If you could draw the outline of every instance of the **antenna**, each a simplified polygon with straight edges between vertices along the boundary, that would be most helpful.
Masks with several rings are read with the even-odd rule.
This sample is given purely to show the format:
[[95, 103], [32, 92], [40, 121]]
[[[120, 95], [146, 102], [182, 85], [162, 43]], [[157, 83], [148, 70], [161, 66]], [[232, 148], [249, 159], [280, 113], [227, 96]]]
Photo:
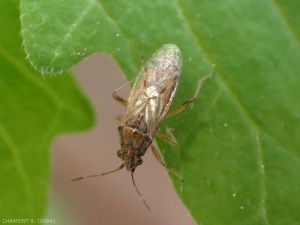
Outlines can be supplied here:
[[116, 172], [124, 168], [124, 163], [122, 164], [117, 168], [113, 170], [106, 172], [98, 174], [86, 175], [74, 178], [71, 180], [72, 182], [82, 180], [86, 178], [90, 178], [100, 176], [102, 176]]
[[[94, 177], [107, 175], [118, 171], [124, 168], [124, 163], [117, 168], [110, 171], [105, 172], [103, 173], [88, 175], [86, 175], [78, 177], [72, 179], [71, 182], [74, 182], [85, 179], [86, 178], [92, 178]], [[144, 198], [135, 183], [135, 182], [133, 174], [133, 171], [131, 171], [131, 176], [133, 185], [137, 193], [142, 200], [144, 204], [148, 211], [152, 212], [152, 211], [149, 205]]]
[[144, 204], [148, 211], [152, 212], [152, 211], [149, 205], [146, 201], [137, 187], [135, 183], [134, 177], [133, 175], [133, 171], [131, 171], [131, 176], [133, 184], [134, 187], [137, 193], [142, 200]]

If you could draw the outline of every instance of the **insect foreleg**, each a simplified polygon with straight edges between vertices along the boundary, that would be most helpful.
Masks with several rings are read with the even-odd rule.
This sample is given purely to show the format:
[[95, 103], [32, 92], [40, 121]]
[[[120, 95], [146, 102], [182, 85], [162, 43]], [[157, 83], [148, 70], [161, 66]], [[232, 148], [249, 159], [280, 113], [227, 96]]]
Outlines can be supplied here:
[[122, 97], [117, 94], [116, 91], [112, 93], [112, 97], [118, 102], [126, 107], [128, 103], [127, 100], [126, 100]]
[[127, 100], [126, 100], [122, 97], [117, 94], [118, 91], [129, 84], [131, 82], [135, 79], [134, 78], [125, 83], [117, 89], [112, 93], [112, 97], [118, 102], [125, 106], [127, 106], [128, 103]]
[[166, 165], [163, 160], [160, 153], [159, 152], [157, 148], [154, 144], [151, 144], [151, 148], [152, 152], [155, 157], [160, 163], [163, 166], [168, 170], [168, 172], [178, 178], [180, 182], [180, 189], [182, 192], [183, 186], [183, 184], [184, 180], [180, 174], [175, 171], [175, 170], [171, 168], [167, 168]]
[[203, 82], [212, 76], [212, 74], [205, 76], [199, 80], [193, 97], [190, 99], [181, 104], [178, 108], [168, 113], [165, 118], [171, 117], [185, 110], [186, 109], [195, 101], [199, 94], [202, 86]]

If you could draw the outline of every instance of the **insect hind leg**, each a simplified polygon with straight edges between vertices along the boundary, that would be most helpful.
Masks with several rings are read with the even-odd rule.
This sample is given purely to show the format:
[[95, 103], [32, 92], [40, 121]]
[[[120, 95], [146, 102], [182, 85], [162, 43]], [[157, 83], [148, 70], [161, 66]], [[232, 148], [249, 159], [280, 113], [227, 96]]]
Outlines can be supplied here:
[[199, 94], [203, 83], [212, 76], [213, 72], [210, 74], [205, 76], [200, 79], [199, 80], [193, 97], [190, 99], [181, 104], [178, 108], [168, 113], [165, 118], [168, 118], [174, 116], [188, 108], [191, 104], [195, 101]]
[[[158, 132], [156, 135], [157, 137], [166, 143], [170, 145], [176, 145], [177, 143], [177, 141], [175, 137], [171, 134], [162, 133]], [[169, 132], [171, 132], [170, 130]]]
[[152, 152], [155, 157], [163, 167], [165, 167], [169, 173], [173, 175], [177, 178], [179, 179], [180, 183], [180, 192], [182, 192], [183, 188], [184, 179], [183, 178], [177, 171], [172, 168], [167, 168], [167, 167], [162, 158], [160, 153], [159, 152], [157, 148], [154, 144], [151, 144], [151, 148]]

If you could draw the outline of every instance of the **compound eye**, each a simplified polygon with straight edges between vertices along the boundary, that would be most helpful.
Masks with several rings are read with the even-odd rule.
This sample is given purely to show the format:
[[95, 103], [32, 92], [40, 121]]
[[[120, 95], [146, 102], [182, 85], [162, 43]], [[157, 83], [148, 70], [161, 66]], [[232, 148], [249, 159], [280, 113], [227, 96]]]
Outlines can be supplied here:
[[140, 165], [144, 162], [143, 161], [142, 158], [138, 158], [137, 160], [137, 164]]
[[121, 149], [117, 151], [117, 155], [120, 159], [122, 156], [122, 150]]

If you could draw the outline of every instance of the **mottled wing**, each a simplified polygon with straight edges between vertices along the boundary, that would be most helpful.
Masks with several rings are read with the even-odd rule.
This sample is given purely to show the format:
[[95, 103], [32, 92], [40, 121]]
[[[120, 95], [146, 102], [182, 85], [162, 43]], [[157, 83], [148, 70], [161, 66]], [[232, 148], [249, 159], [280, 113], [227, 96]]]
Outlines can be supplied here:
[[134, 120], [139, 115], [143, 115], [145, 122], [147, 125], [147, 133], [151, 136], [153, 136], [157, 129], [162, 118], [164, 118], [168, 111], [175, 95], [181, 68], [181, 54], [179, 49], [176, 45], [168, 44], [158, 50], [140, 73], [136, 81], [129, 97], [127, 111], [123, 119], [123, 123]]

